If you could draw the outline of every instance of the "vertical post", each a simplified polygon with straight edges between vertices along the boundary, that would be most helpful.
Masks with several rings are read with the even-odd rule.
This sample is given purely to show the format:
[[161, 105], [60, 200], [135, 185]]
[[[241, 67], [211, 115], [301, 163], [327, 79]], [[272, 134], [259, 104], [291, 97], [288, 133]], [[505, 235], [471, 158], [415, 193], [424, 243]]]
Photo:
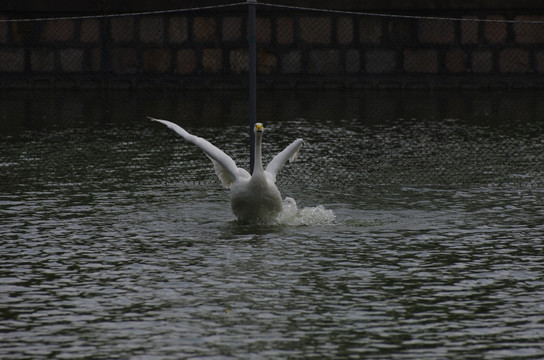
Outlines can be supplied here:
[[256, 0], [248, 0], [248, 32], [249, 50], [248, 54], [249, 60], [249, 124], [250, 146], [250, 174], [253, 174], [255, 151], [255, 141], [254, 128], [256, 121], [256, 78], [256, 16]]

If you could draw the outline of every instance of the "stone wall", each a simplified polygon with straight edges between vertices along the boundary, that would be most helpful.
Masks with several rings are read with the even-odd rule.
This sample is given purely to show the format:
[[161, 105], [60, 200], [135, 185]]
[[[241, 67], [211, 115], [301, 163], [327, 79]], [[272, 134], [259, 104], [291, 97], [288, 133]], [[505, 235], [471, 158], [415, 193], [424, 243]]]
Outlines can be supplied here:
[[[414, 11], [397, 16], [353, 15], [349, 13], [306, 11], [259, 5], [257, 11], [258, 80], [262, 87], [467, 87], [539, 87], [544, 85], [544, 11], [512, 9], [479, 10], [433, 11], [431, 15], [454, 17], [462, 20], [442, 20], [430, 18], [428, 8], [424, 17], [417, 17]], [[150, 86], [195, 87], [246, 87], [248, 64], [247, 37], [247, 7], [243, 4], [221, 8], [132, 16], [81, 17], [46, 21], [0, 22], [0, 87], [57, 87], [86, 86], [127, 87]], [[8, 20], [22, 15], [3, 12], [0, 19]]]

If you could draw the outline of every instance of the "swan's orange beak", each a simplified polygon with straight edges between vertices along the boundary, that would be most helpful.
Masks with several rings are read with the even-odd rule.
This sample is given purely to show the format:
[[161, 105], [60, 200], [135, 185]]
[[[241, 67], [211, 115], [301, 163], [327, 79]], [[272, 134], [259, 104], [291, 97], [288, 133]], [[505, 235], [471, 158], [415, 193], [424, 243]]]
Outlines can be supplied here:
[[263, 132], [263, 125], [260, 123], [256, 123], [255, 126], [255, 131], [258, 132]]

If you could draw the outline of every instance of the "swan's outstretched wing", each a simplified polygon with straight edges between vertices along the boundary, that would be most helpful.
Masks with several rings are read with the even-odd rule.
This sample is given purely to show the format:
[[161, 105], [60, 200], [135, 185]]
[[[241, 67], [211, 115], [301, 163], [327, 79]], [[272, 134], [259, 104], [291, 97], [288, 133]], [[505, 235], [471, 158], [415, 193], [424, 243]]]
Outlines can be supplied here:
[[288, 146], [281, 152], [274, 157], [267, 166], [265, 170], [273, 176], [274, 180], [277, 173], [282, 169], [284, 165], [288, 160], [291, 162], [295, 161], [299, 151], [303, 144], [303, 139], [297, 139], [292, 143]]
[[229, 188], [236, 179], [241, 176], [244, 177], [249, 177], [247, 171], [237, 167], [236, 163], [229, 156], [206, 140], [198, 136], [192, 135], [178, 125], [168, 121], [149, 117], [149, 119], [159, 122], [165, 125], [176, 132], [186, 140], [200, 147], [208, 157], [212, 160], [216, 174], [225, 188]]

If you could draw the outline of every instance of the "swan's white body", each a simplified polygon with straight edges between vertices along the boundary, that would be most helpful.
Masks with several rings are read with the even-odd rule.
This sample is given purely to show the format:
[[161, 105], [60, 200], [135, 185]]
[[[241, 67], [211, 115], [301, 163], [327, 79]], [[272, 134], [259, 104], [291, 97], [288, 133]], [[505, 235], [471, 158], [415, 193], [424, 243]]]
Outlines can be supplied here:
[[261, 151], [263, 128], [261, 123], [255, 125], [255, 153], [253, 174], [249, 174], [246, 170], [238, 167], [232, 158], [206, 140], [197, 136], [192, 135], [179, 126], [169, 121], [150, 118], [152, 120], [162, 123], [180, 135], [186, 140], [200, 147], [212, 161], [216, 173], [224, 187], [231, 190], [231, 203], [232, 209], [237, 218], [242, 221], [250, 221], [261, 220], [268, 221], [276, 219], [282, 208], [282, 199], [280, 193], [275, 184], [277, 174], [288, 160], [294, 161], [303, 143], [303, 139], [297, 139], [281, 152], [275, 156], [265, 169], [263, 168]]

